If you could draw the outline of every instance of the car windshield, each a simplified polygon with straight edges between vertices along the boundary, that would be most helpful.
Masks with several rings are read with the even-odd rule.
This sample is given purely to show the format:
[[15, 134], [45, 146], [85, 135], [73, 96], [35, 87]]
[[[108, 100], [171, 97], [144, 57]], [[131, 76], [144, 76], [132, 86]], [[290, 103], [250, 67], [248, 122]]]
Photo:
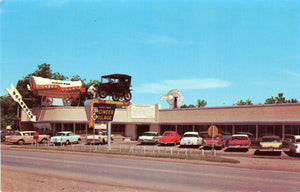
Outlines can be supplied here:
[[184, 137], [200, 137], [198, 135], [194, 134], [185, 134]]
[[154, 133], [145, 133], [142, 135], [147, 136], [156, 136], [156, 134]]
[[233, 139], [231, 140], [247, 140], [248, 138], [244, 136], [236, 136], [231, 138]]
[[265, 142], [280, 142], [280, 139], [276, 138], [271, 138], [267, 137], [269, 138], [262, 138], [262, 141]]
[[173, 133], [165, 133], [164, 136], [173, 136]]
[[65, 136], [65, 133], [57, 133], [56, 136]]

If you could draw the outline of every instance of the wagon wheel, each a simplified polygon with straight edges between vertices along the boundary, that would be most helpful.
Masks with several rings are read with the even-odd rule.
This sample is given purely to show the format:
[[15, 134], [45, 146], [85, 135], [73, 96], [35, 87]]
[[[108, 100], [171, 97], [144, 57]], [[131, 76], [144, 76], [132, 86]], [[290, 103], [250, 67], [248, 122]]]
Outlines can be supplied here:
[[107, 96], [107, 92], [105, 90], [101, 90], [99, 93], [100, 98], [105, 98]]
[[132, 97], [132, 94], [129, 92], [125, 92], [124, 97], [124, 98], [126, 101], [130, 101]]

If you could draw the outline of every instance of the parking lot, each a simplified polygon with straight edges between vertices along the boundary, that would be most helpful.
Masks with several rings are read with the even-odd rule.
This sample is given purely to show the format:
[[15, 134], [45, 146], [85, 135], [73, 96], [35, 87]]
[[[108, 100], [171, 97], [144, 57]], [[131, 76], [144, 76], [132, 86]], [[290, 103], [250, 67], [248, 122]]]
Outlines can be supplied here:
[[[208, 155], [215, 154], [216, 156], [233, 157], [263, 158], [266, 159], [277, 159], [296, 160], [300, 160], [300, 157], [291, 156], [288, 149], [285, 147], [281, 153], [275, 152], [259, 152], [254, 148], [250, 148], [249, 150], [241, 149], [227, 149], [226, 147], [222, 148], [214, 148], [214, 152], [211, 148], [195, 147], [182, 147], [179, 145], [173, 146], [175, 145], [154, 145], [146, 144], [142, 145], [135, 141], [113, 141], [111, 144], [111, 150], [117, 151], [137, 153], [161, 153], [172, 154], [181, 153], [179, 154]], [[77, 149], [87, 151], [102, 151], [107, 150], [108, 144], [100, 145], [86, 145], [83, 140], [80, 144], [66, 145], [58, 145], [54, 146], [53, 144], [41, 144], [41, 147], [54, 148], [62, 148]], [[8, 148], [13, 147], [13, 148], [24, 147], [21, 145], [13, 144], [6, 142], [1, 142], [2, 147]], [[28, 144], [25, 146], [29, 146], [33, 144]]]

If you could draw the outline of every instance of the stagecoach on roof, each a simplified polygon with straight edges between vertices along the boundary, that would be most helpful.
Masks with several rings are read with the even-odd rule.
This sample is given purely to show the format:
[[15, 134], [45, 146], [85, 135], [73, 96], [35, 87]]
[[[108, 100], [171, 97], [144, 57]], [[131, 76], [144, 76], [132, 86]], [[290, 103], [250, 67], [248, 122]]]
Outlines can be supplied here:
[[65, 105], [71, 105], [72, 102], [79, 98], [79, 96], [81, 92], [85, 92], [85, 88], [82, 87], [82, 82], [80, 81], [67, 81], [51, 79], [40, 77], [34, 76], [30, 76], [28, 88], [35, 96], [41, 96], [41, 104], [45, 106], [51, 106], [53, 102], [53, 98], [62, 98], [64, 102]]

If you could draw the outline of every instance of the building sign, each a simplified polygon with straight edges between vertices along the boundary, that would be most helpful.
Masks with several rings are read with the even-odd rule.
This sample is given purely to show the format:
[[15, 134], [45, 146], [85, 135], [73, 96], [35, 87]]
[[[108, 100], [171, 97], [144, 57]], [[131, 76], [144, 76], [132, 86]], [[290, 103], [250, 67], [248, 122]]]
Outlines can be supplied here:
[[129, 102], [114, 101], [106, 100], [92, 99], [94, 100], [86, 100], [84, 104], [87, 117], [87, 118], [89, 122], [89, 128], [93, 128], [95, 125], [95, 123], [108, 122], [113, 120], [114, 115], [116, 106], [128, 106], [132, 104]]
[[115, 108], [116, 105], [109, 104], [95, 103], [94, 102], [92, 110], [93, 112], [92, 118], [96, 121], [112, 121], [114, 116]]
[[150, 118], [154, 119], [155, 117], [155, 105], [131, 105], [131, 118]]

